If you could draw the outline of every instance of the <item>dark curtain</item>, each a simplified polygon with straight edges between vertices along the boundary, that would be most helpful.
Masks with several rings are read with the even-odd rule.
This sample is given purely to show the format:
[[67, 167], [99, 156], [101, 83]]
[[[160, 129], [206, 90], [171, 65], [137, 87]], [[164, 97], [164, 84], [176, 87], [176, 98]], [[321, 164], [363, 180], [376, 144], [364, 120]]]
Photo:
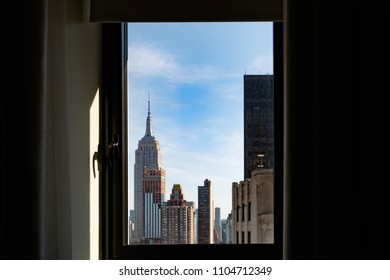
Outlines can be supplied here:
[[7, 1], [3, 6], [6, 12], [6, 36], [4, 41], [6, 45], [6, 93], [2, 103], [2, 110], [6, 110], [6, 129], [4, 134], [6, 158], [4, 162], [6, 172], [1, 202], [3, 207], [1, 225], [1, 254], [4, 259], [71, 259], [70, 197], [67, 122], [67, 102], [65, 80], [65, 22], [66, 1], [56, 1], [38, 0], [36, 1]]
[[387, 105], [389, 52], [387, 23], [390, 13], [388, 2], [377, 0], [371, 1], [287, 0], [285, 9], [286, 43], [286, 147], [286, 205], [285, 256], [289, 259], [390, 259], [388, 225], [390, 221], [388, 201], [389, 139], [389, 109]]

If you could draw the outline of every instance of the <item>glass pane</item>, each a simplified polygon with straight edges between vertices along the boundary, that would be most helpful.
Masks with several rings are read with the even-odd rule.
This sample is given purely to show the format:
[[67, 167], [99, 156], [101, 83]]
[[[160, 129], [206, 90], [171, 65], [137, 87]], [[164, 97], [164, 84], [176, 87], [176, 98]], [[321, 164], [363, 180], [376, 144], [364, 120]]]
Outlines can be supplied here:
[[274, 139], [273, 118], [274, 103], [273, 92], [273, 41], [272, 22], [217, 22], [213, 23], [129, 23], [128, 28], [128, 166], [129, 244], [241, 244], [274, 243], [273, 174], [274, 161], [273, 156]]

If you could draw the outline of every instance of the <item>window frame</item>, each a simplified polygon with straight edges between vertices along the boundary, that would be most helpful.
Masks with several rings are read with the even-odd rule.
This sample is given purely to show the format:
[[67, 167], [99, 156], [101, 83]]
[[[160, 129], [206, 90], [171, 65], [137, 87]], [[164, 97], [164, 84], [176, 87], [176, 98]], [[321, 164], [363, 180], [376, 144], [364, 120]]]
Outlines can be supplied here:
[[127, 22], [125, 23], [102, 23], [102, 90], [100, 106], [100, 121], [99, 152], [101, 156], [102, 169], [99, 173], [100, 187], [100, 222], [99, 233], [100, 259], [181, 259], [185, 260], [211, 258], [235, 260], [241, 258], [249, 259], [247, 254], [237, 254], [237, 250], [253, 251], [254, 254], [249, 254], [255, 259], [283, 259], [283, 103], [283, 22], [273, 22], [274, 46], [274, 132], [275, 157], [274, 178], [274, 244], [232, 244], [150, 245], [127, 245], [128, 222], [127, 203], [127, 181], [126, 162], [127, 156], [127, 136], [125, 132], [127, 124]]

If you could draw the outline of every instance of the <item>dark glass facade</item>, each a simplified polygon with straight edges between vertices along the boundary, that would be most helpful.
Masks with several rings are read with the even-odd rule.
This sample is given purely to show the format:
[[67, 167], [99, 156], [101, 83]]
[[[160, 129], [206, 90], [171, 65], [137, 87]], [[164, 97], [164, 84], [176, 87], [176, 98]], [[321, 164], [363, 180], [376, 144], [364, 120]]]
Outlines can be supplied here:
[[[264, 168], [274, 168], [274, 75], [244, 75], [244, 178], [248, 178], [251, 176], [251, 172], [262, 162]], [[258, 154], [262, 154], [265, 156], [260, 158]]]
[[212, 188], [210, 180], [206, 179], [203, 186], [198, 186], [198, 227], [198, 244], [208, 244], [212, 243], [213, 238], [212, 237], [213, 232], [212, 228]]

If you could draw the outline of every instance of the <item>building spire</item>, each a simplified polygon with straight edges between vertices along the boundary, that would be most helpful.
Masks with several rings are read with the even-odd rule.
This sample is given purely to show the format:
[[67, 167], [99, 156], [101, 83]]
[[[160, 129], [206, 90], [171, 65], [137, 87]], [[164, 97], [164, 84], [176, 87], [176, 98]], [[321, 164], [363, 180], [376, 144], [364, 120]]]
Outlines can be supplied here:
[[150, 94], [148, 91], [148, 114], [147, 118], [146, 125], [145, 137], [154, 137], [152, 129], [152, 123], [150, 113]]
[[150, 117], [150, 92], [148, 92], [148, 117]]

